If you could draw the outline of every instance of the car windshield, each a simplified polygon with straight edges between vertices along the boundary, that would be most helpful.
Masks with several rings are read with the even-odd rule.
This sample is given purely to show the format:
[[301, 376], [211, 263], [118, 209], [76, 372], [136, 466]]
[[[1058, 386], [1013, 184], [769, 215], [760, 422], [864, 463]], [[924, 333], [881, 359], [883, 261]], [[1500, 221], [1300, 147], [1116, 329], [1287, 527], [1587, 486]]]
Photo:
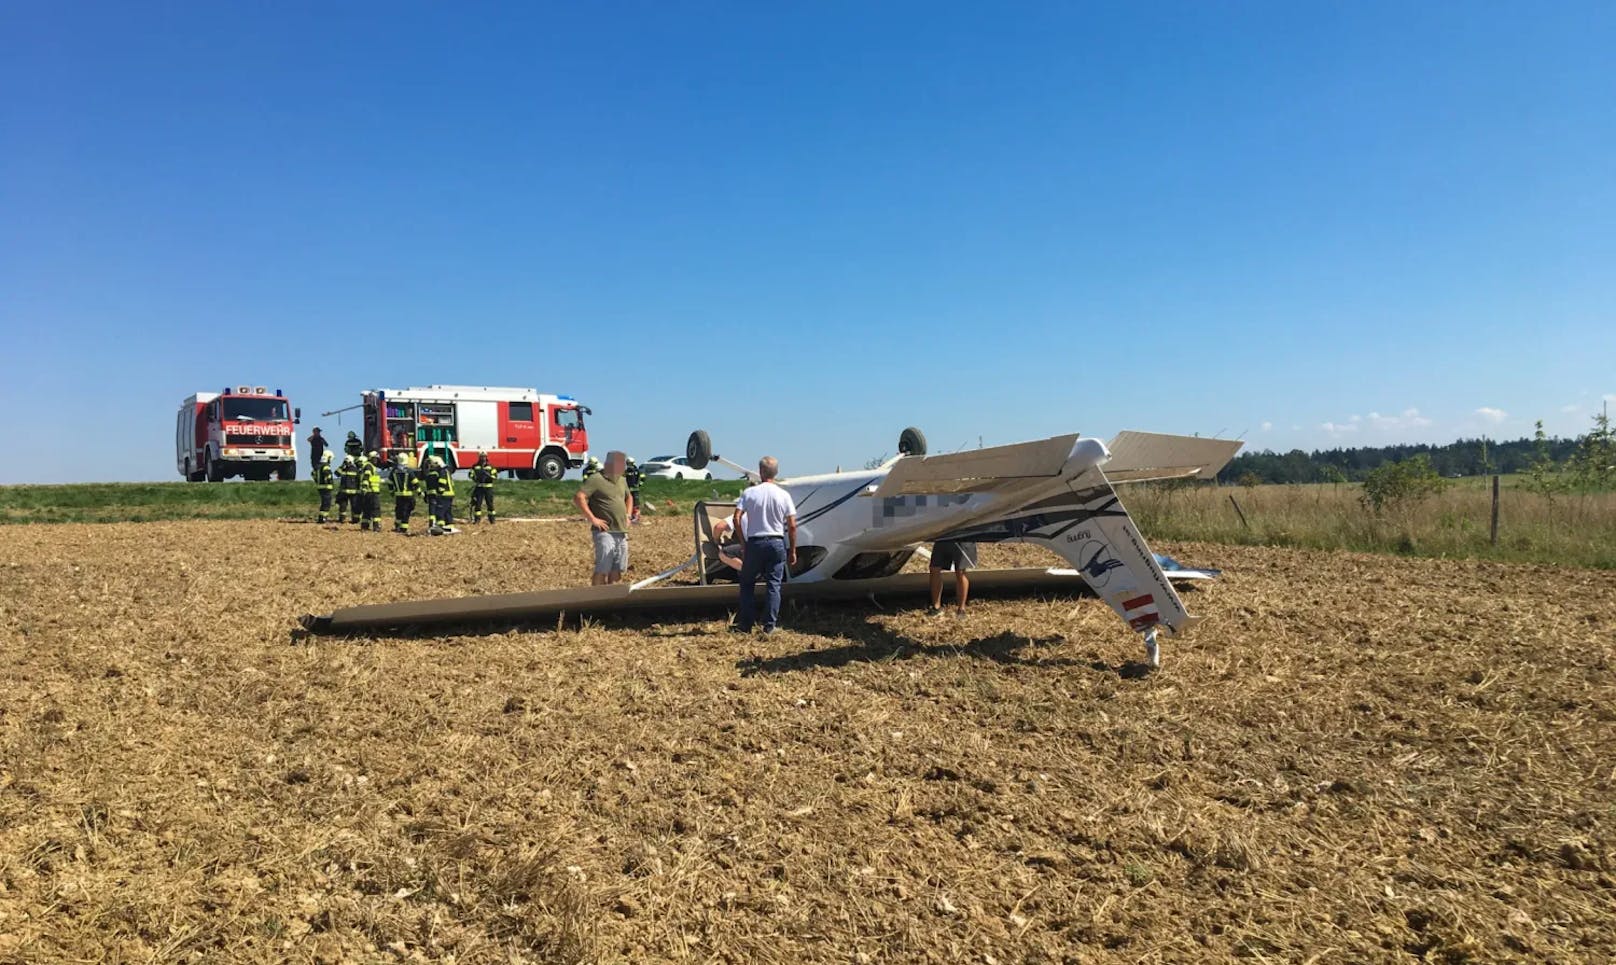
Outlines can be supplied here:
[[224, 419], [239, 421], [275, 421], [288, 419], [286, 400], [279, 398], [225, 398], [222, 402]]
[[663, 455], [661, 456], [656, 456], [649, 460], [650, 463], [671, 463], [675, 457], [668, 455]]

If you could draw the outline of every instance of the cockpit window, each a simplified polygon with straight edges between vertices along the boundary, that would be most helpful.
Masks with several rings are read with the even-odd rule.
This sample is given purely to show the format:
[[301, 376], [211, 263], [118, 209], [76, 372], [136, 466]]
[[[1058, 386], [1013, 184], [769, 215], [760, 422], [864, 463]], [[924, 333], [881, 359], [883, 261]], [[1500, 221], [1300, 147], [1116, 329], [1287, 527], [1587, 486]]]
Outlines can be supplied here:
[[283, 421], [289, 419], [286, 400], [278, 398], [224, 398], [223, 403], [223, 419], [235, 421]]

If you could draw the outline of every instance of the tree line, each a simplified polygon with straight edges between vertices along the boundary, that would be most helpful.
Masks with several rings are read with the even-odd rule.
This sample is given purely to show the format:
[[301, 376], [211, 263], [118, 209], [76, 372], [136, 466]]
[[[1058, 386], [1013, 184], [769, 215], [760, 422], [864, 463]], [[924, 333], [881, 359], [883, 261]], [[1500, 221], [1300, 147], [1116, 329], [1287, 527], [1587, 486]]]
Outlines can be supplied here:
[[1578, 451], [1580, 440], [1549, 437], [1540, 439], [1524, 438], [1513, 440], [1461, 439], [1445, 445], [1413, 444], [1304, 451], [1298, 448], [1282, 453], [1267, 450], [1242, 452], [1217, 475], [1220, 483], [1253, 482], [1290, 483], [1361, 482], [1381, 466], [1404, 461], [1424, 454], [1432, 467], [1442, 477], [1528, 472], [1546, 458], [1556, 463], [1568, 463]]

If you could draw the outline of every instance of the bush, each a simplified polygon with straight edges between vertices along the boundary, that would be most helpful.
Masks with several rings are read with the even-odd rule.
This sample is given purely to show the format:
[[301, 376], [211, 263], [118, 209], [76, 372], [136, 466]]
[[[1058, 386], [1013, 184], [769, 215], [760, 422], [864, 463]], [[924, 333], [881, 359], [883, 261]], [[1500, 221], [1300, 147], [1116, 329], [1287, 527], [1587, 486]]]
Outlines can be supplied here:
[[1375, 513], [1400, 504], [1416, 504], [1443, 489], [1445, 483], [1425, 453], [1404, 460], [1385, 465], [1369, 472], [1364, 481], [1360, 502]]

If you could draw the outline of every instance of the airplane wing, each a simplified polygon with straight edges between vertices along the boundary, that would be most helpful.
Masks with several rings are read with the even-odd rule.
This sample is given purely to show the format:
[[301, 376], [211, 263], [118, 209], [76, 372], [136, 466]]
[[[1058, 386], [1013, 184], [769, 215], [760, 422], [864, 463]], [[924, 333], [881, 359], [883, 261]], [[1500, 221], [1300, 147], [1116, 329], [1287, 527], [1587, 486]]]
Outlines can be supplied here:
[[[314, 633], [344, 633], [508, 621], [519, 622], [564, 615], [636, 612], [673, 612], [734, 607], [739, 597], [736, 584], [652, 586], [638, 589], [622, 583], [609, 586], [568, 588], [506, 594], [359, 605], [321, 615], [309, 614], [299, 618], [304, 629]], [[875, 579], [802, 583], [789, 581], [781, 587], [785, 599], [803, 601], [859, 600], [887, 595], [924, 597], [929, 591], [929, 577], [923, 571]], [[1087, 593], [1087, 584], [1075, 570], [1033, 567], [972, 572], [972, 591]], [[767, 589], [760, 583], [756, 590], [761, 595]]]
[[1102, 467], [1106, 478], [1113, 484], [1185, 478], [1211, 479], [1228, 463], [1243, 445], [1241, 441], [1130, 431], [1122, 431], [1108, 445], [1112, 458]]
[[931, 456], [903, 458], [897, 461], [871, 496], [883, 498], [911, 495], [991, 492], [1011, 488], [1026, 482], [1042, 483], [1060, 475], [1079, 437], [1076, 433], [1042, 440]]

